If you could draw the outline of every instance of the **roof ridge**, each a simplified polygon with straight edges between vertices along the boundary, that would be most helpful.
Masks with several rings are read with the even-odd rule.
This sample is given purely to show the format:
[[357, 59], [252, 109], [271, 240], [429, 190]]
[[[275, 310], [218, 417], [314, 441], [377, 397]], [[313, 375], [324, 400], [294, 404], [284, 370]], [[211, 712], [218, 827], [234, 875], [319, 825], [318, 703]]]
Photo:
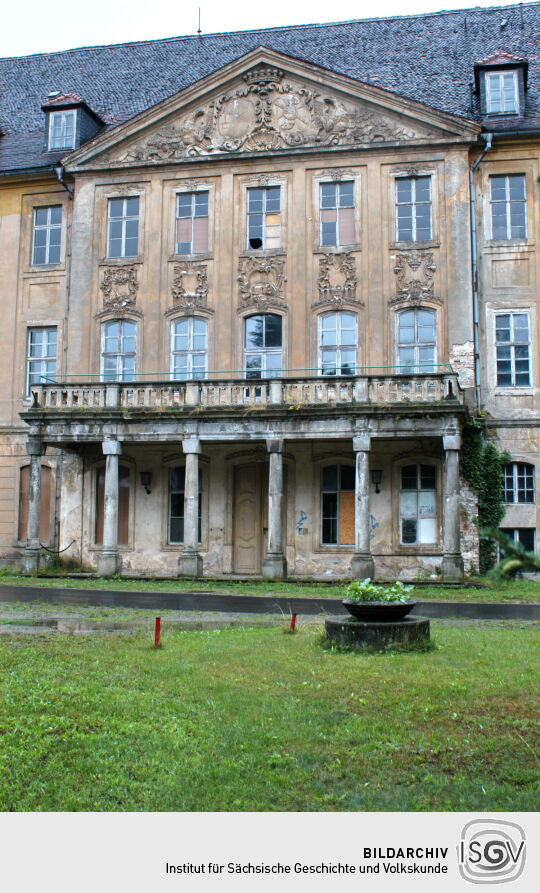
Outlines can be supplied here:
[[469, 13], [480, 13], [496, 11], [514, 10], [536, 6], [540, 6], [540, 0], [530, 0], [530, 2], [518, 2], [502, 5], [481, 7], [477, 6], [412, 14], [353, 19], [338, 21], [275, 26], [226, 32], [227, 31], [212, 32], [205, 34], [179, 35], [167, 37], [107, 44], [102, 44], [74, 47], [68, 49], [17, 56], [0, 57], [0, 62], [28, 60], [46, 57], [66, 55], [87, 50], [113, 49], [122, 47], [143, 46], [188, 41], [198, 41], [218, 37], [233, 37], [237, 35], [263, 34], [263, 33], [342, 26], [354, 24], [398, 21], [402, 20], [425, 19], [438, 16], [448, 16]]

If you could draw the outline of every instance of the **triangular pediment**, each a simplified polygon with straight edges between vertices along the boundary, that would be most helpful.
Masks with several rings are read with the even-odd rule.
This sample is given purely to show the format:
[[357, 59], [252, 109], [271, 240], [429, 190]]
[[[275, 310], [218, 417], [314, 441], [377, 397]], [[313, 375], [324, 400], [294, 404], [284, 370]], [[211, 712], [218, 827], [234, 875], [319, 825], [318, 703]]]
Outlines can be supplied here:
[[178, 163], [200, 157], [232, 156], [238, 153], [285, 152], [301, 149], [369, 146], [375, 143], [390, 144], [406, 142], [460, 141], [474, 139], [479, 131], [478, 125], [401, 97], [380, 88], [351, 79], [261, 47], [94, 140], [65, 159], [66, 168], [73, 171], [99, 167], [124, 167]]

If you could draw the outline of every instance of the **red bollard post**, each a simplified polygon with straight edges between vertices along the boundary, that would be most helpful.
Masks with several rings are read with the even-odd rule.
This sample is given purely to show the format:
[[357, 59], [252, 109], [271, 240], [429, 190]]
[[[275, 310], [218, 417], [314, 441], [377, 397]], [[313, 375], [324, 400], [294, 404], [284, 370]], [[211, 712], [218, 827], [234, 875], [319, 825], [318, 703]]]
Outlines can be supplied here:
[[290, 632], [295, 632], [297, 614], [295, 613], [296, 614], [292, 614], [290, 626]]
[[157, 648], [160, 646], [160, 629], [161, 621], [160, 617], [155, 617], [155, 628], [154, 643], [154, 647]]

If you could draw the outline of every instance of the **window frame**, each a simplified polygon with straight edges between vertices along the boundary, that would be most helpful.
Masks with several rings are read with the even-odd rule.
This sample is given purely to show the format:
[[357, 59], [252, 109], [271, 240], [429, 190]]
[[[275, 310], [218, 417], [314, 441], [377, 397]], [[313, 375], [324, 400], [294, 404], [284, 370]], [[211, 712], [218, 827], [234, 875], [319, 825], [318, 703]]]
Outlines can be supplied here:
[[[31, 373], [31, 363], [37, 363], [43, 364], [54, 361], [54, 370], [52, 374], [46, 371], [42, 371], [38, 374], [48, 380], [53, 381], [56, 379], [58, 354], [58, 326], [54, 325], [49, 325], [45, 326], [28, 326], [26, 340], [26, 396], [30, 396], [32, 387], [45, 382], [31, 382], [31, 375], [36, 373]], [[54, 354], [44, 353], [38, 356], [32, 356], [30, 351], [32, 342], [32, 336], [34, 332], [49, 333], [54, 333]], [[47, 347], [49, 339], [47, 337]]]
[[[322, 179], [318, 180], [318, 202], [319, 232], [318, 247], [322, 249], [335, 248], [352, 248], [358, 243], [356, 230], [357, 226], [356, 214], [357, 210], [357, 186], [355, 178], [344, 178], [339, 180], [330, 180]], [[323, 230], [324, 222], [322, 218], [325, 210], [336, 210], [335, 231], [335, 242], [324, 242], [323, 237]], [[341, 219], [340, 210], [352, 210], [352, 222], [353, 236], [352, 241], [346, 241], [342, 239], [340, 231], [341, 225]], [[352, 204], [348, 205], [342, 205], [338, 199], [338, 192], [343, 185], [352, 185]], [[323, 207], [323, 189], [330, 186], [336, 190], [335, 203], [333, 207]]]
[[[175, 196], [174, 242], [174, 256], [193, 256], [197, 257], [207, 255], [210, 249], [210, 221], [211, 199], [211, 191], [210, 186], [205, 184], [203, 187], [190, 189], [175, 189]], [[177, 238], [178, 232], [178, 220], [191, 220], [191, 251], [180, 251], [179, 248], [180, 243]], [[207, 219], [206, 238], [206, 247], [200, 251], [195, 252], [193, 249], [194, 245], [194, 223], [195, 219]], [[179, 217], [180, 203], [180, 198], [187, 195], [191, 195], [191, 207], [192, 213], [190, 217]], [[196, 215], [196, 197], [202, 195], [207, 195], [206, 207], [207, 215]]]
[[[100, 382], [118, 383], [135, 381], [137, 376], [138, 331], [138, 326], [136, 321], [127, 317], [122, 318], [112, 317], [101, 322], [100, 361]], [[134, 351], [105, 351], [106, 331], [107, 327], [113, 324], [119, 324], [121, 328], [121, 344], [125, 336], [122, 331], [125, 324], [133, 325]], [[127, 358], [132, 356], [134, 357], [133, 368], [133, 373], [131, 377], [124, 377], [124, 370], [119, 374], [119, 365], [123, 362], [123, 358]], [[108, 357], [116, 357], [116, 375], [114, 378], [108, 377], [109, 373], [105, 372], [104, 365], [104, 360]]]
[[[521, 531], [528, 531], [532, 533], [533, 545], [532, 551], [527, 549], [537, 555], [537, 538], [536, 534], [537, 532], [535, 527], [531, 526], [531, 527], [499, 527], [499, 531], [511, 539], [512, 539], [514, 543], [521, 543], [520, 534]], [[505, 555], [503, 547], [499, 544], [497, 549], [498, 553], [498, 560], [501, 560]]]
[[[502, 501], [505, 505], [534, 505], [536, 501], [535, 465], [529, 462], [512, 460], [502, 467], [502, 491], [501, 495]], [[525, 497], [530, 494], [531, 498], [520, 498], [520, 490]], [[520, 477], [523, 484], [520, 488]], [[512, 498], [507, 498], [511, 492]]]
[[[242, 363], [243, 375], [246, 380], [255, 381], [265, 380], [282, 377], [284, 365], [284, 317], [276, 312], [267, 311], [256, 313], [250, 313], [242, 317]], [[246, 348], [247, 322], [248, 321], [259, 317], [263, 318], [274, 317], [281, 321], [281, 343], [279, 348], [274, 346], [257, 348]], [[248, 375], [248, 365], [247, 360], [248, 356], [255, 356], [261, 354], [261, 364], [260, 375]], [[280, 365], [274, 370], [272, 369], [268, 370], [266, 362], [267, 357], [271, 355], [277, 355], [278, 352], [280, 356]], [[264, 338], [266, 335], [266, 324], [265, 329]]]
[[[107, 218], [105, 240], [105, 261], [115, 262], [127, 260], [132, 262], [141, 256], [141, 215], [142, 197], [139, 193], [135, 192], [130, 195], [110, 195], [106, 196], [106, 212]], [[137, 220], [137, 250], [135, 254], [126, 254], [126, 242], [127, 238], [134, 238], [126, 235], [127, 224], [133, 220]], [[121, 238], [121, 254], [111, 254], [111, 224], [120, 221], [122, 225]], [[110, 211], [112, 202], [120, 200], [123, 204], [123, 213], [121, 217], [111, 217]], [[137, 214], [126, 214], [126, 203], [135, 199], [138, 201]]]
[[[319, 528], [318, 542], [320, 551], [337, 550], [355, 550], [355, 515], [356, 509], [355, 486], [355, 478], [356, 472], [354, 460], [348, 461], [342, 457], [334, 460], [330, 459], [321, 463], [318, 467], [318, 486], [319, 498], [318, 502]], [[341, 496], [342, 492], [353, 493], [353, 530], [352, 543], [340, 543], [340, 520]], [[330, 516], [325, 515], [324, 504], [324, 494], [336, 494], [336, 513], [334, 522], [336, 526], [336, 541], [327, 541], [324, 537], [325, 521], [331, 520]], [[325, 470], [334, 467], [338, 468], [337, 477], [338, 489], [324, 488], [323, 477]], [[353, 479], [353, 486], [348, 488], [341, 487], [342, 467], [349, 469]]]
[[[519, 115], [520, 111], [518, 80], [518, 74], [516, 69], [499, 69], [497, 70], [484, 72], [485, 101], [486, 115], [493, 116]], [[492, 93], [491, 80], [497, 78], [499, 85], [499, 93], [502, 100], [502, 104], [504, 107], [504, 87], [502, 83], [504, 77], [512, 74], [513, 84], [513, 106], [511, 109], [502, 107], [497, 109], [492, 107]]]
[[[245, 228], [246, 227], [245, 251], [250, 253], [264, 251], [282, 251], [284, 242], [283, 198], [284, 194], [283, 183], [279, 182], [275, 183], [269, 183], [262, 185], [246, 184]], [[266, 245], [268, 237], [266, 217], [272, 214], [279, 213], [279, 244], [270, 246]], [[262, 245], [257, 248], [250, 246], [250, 239], [259, 237], [250, 235], [250, 219], [260, 215], [263, 217], [262, 228]], [[263, 194], [263, 207], [261, 211], [250, 211], [250, 194], [260, 190]], [[267, 211], [268, 194], [270, 190], [279, 190], [279, 211]], [[269, 225], [275, 226], [278, 224], [271, 224]]]
[[[346, 310], [330, 310], [317, 315], [317, 356], [318, 376], [347, 377], [355, 376], [358, 372], [358, 353], [359, 347], [358, 314], [352, 311]], [[338, 336], [342, 333], [344, 315], [350, 317], [354, 320], [354, 347], [338, 342], [334, 345], [323, 345], [323, 329], [324, 321], [336, 316], [337, 323], [336, 326], [336, 333]], [[335, 372], [324, 372], [323, 351], [335, 350], [336, 355]], [[343, 370], [343, 362], [341, 359], [341, 352], [348, 350], [354, 353], [353, 371], [349, 372], [337, 371], [340, 366]]]
[[[422, 305], [414, 307], [403, 307], [397, 310], [395, 316], [395, 342], [396, 365], [398, 374], [407, 375], [432, 374], [437, 371], [438, 341], [438, 315], [436, 310], [431, 307]], [[419, 322], [418, 318], [420, 312], [431, 313], [433, 322], [433, 332], [434, 338], [433, 342], [420, 342], [418, 338]], [[414, 312], [415, 341], [409, 343], [401, 341], [400, 322], [404, 314]], [[415, 356], [415, 361], [412, 366], [408, 366], [400, 360], [400, 349], [413, 348]], [[433, 346], [433, 362], [429, 364], [421, 364], [419, 360], [419, 353], [422, 348], [426, 348]], [[427, 366], [422, 370], [421, 365]]]
[[[71, 149], [75, 148], [76, 143], [77, 121], [78, 109], [60, 109], [48, 112], [49, 121], [48, 122], [48, 128], [47, 151], [61, 151], [65, 149]], [[61, 123], [60, 129], [61, 137], [58, 145], [53, 145], [54, 127], [54, 121], [60, 117]], [[72, 119], [72, 132], [71, 141], [66, 142], [65, 132], [66, 130], [65, 124], [68, 117]]]
[[[521, 171], [502, 173], [488, 173], [489, 236], [490, 241], [501, 243], [522, 243], [528, 241], [528, 219], [527, 174]], [[523, 209], [523, 221], [524, 235], [512, 235], [512, 205], [521, 205]], [[505, 236], [495, 235], [494, 228], [494, 210], [496, 205], [505, 205]], [[510, 181], [511, 177], [520, 177], [523, 181], [524, 199], [512, 199], [510, 195]], [[493, 199], [492, 187], [495, 180], [505, 180], [505, 200]]]
[[[430, 172], [418, 172], [413, 175], [405, 173], [395, 173], [393, 178], [394, 182], [394, 205], [395, 227], [395, 244], [431, 244], [434, 240], [434, 175]], [[417, 239], [417, 209], [418, 205], [429, 205], [429, 238]], [[403, 238], [400, 234], [400, 222], [399, 207], [411, 206], [411, 222], [412, 238]], [[417, 184], [418, 180], [429, 180], [429, 201], [416, 201]], [[406, 202], [399, 201], [398, 191], [400, 182], [411, 181], [411, 202]]]
[[[180, 316], [172, 319], [170, 326], [170, 375], [171, 381], [184, 381], [205, 380], [208, 376], [208, 349], [209, 339], [208, 334], [209, 323], [208, 319], [202, 316]], [[185, 350], [175, 350], [175, 327], [180, 323], [187, 322], [188, 328], [188, 341], [189, 347]], [[193, 332], [195, 322], [203, 322], [205, 326], [205, 346], [203, 350], [193, 348], [193, 339], [195, 334], [201, 334]], [[174, 364], [175, 356], [187, 356], [187, 374], [181, 377], [175, 373]], [[204, 367], [202, 375], [194, 375], [193, 364], [193, 357], [204, 355]]]
[[[441, 544], [441, 473], [440, 462], [430, 457], [424, 457], [420, 456], [403, 461], [396, 467], [396, 497], [394, 517], [398, 523], [393, 525], [396, 532], [396, 545], [399, 550], [419, 552], [440, 552]], [[421, 482], [420, 470], [422, 466], [433, 468], [435, 473], [435, 513], [424, 515], [423, 518], [434, 518], [435, 539], [431, 542], [418, 542], [418, 525], [416, 529], [416, 541], [412, 543], [403, 542], [403, 520], [413, 520], [412, 516], [408, 518], [402, 514], [402, 503], [401, 496], [402, 492], [413, 492], [417, 494], [424, 492], [433, 492], [432, 488], [422, 487]], [[403, 469], [412, 466], [416, 467], [416, 489], [409, 488], [403, 489]], [[420, 518], [418, 507], [415, 520], [417, 525]], [[418, 494], [416, 501], [418, 506]]]
[[[32, 209], [31, 263], [31, 267], [52, 267], [62, 264], [63, 248], [64, 214], [64, 208], [63, 204], [59, 202], [51, 205], [45, 204], [34, 205]], [[45, 231], [46, 235], [45, 246], [37, 246], [36, 243], [36, 233]], [[39, 211], [47, 211], [47, 222], [44, 224], [37, 224], [36, 219]], [[50, 223], [51, 212], [56, 209], [60, 209], [60, 223]], [[36, 248], [41, 248], [45, 247], [45, 260], [41, 261], [36, 260]], [[60, 237], [58, 245], [51, 245], [51, 231], [59, 232]], [[51, 247], [54, 248], [58, 247], [58, 260], [50, 261], [50, 255]]]
[[[119, 551], [128, 551], [133, 550], [136, 537], [135, 524], [135, 504], [136, 500], [134, 467], [129, 457], [121, 454], [118, 465], [119, 491], [119, 504], [121, 499], [122, 473], [127, 483], [127, 515], [125, 515], [127, 530], [127, 542], [120, 542], [120, 530], [119, 535], [118, 546]], [[97, 542], [98, 515], [99, 477], [103, 474], [103, 484], [105, 476], [106, 462], [101, 459], [90, 468], [92, 501], [91, 510], [87, 517], [91, 525], [92, 536], [89, 551], [102, 551], [103, 543]], [[118, 527], [121, 523], [121, 515], [119, 506], [118, 517]]]
[[[494, 375], [495, 381], [495, 387], [499, 392], [508, 389], [514, 392], [518, 390], [530, 390], [533, 386], [532, 339], [531, 311], [529, 307], [525, 309], [514, 308], [510, 309], [497, 309], [493, 314]], [[514, 326], [513, 317], [518, 316], [526, 316], [528, 323], [528, 339], [527, 343], [528, 353], [527, 359], [529, 380], [527, 384], [521, 383], [515, 384], [516, 367], [515, 347], [523, 347], [525, 342], [517, 342], [513, 339], [507, 342], [498, 342], [497, 337], [497, 319], [502, 316], [510, 316], [512, 321], [510, 331], [512, 336], [514, 332]], [[498, 365], [499, 361], [507, 361], [510, 359], [511, 366], [510, 370], [512, 383], [499, 383], [499, 372]], [[498, 347], [509, 347], [511, 357], [498, 357]], [[518, 361], [525, 358], [518, 357]]]
[[[174, 548], [184, 543], [184, 536], [178, 540], [173, 540], [171, 536], [172, 508], [172, 498], [173, 494], [185, 494], [185, 461], [178, 464], [168, 465], [166, 469], [167, 509], [165, 545], [169, 548]], [[204, 549], [204, 529], [203, 516], [205, 493], [205, 476], [206, 472], [199, 462], [198, 475], [198, 546]], [[176, 469], [184, 471], [184, 487], [173, 490], [171, 484], [172, 478], [172, 474]], [[185, 515], [174, 515], [176, 519], [182, 518], [182, 526], [184, 523]], [[182, 501], [182, 512], [185, 508], [185, 500], [183, 496]]]

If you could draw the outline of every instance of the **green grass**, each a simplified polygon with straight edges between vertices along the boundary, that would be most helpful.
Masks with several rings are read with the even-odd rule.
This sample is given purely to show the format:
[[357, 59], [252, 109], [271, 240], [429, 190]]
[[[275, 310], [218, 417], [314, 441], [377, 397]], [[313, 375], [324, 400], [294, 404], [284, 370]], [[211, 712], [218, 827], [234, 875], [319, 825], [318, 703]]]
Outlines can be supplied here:
[[282, 629], [232, 629], [204, 632], [164, 632], [164, 647], [154, 651], [148, 634], [72, 636], [49, 634], [0, 639], [0, 809], [4, 811], [337, 811], [392, 810], [531, 811], [537, 807], [538, 759], [535, 755], [539, 682], [538, 629], [532, 624], [433, 624], [437, 649], [428, 653], [369, 655], [323, 650], [319, 632], [303, 626], [297, 635], [285, 635]]
[[[297, 597], [344, 598], [347, 581], [318, 582], [259, 581], [255, 580], [249, 582], [196, 579], [160, 579], [88, 578], [54, 577], [43, 575], [26, 577], [0, 570], [0, 585], [58, 588], [176, 593], [189, 591], [252, 595], [268, 595]], [[414, 597], [421, 600], [442, 601], [499, 602], [506, 601], [540, 602], [540, 581], [525, 579], [508, 582], [487, 582], [483, 579], [475, 579], [473, 585], [465, 587], [445, 587], [441, 585], [422, 585], [415, 588]]]

